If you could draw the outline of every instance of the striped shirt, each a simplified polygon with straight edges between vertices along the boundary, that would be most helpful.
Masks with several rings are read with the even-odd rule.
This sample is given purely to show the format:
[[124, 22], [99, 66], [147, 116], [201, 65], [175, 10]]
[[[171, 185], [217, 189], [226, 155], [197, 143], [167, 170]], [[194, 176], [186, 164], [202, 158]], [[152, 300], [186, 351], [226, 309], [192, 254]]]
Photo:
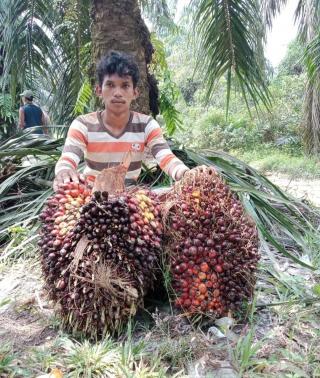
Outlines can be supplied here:
[[135, 183], [141, 171], [141, 167], [144, 156], [145, 147], [148, 147], [162, 170], [175, 179], [179, 170], [189, 170], [172, 152], [163, 136], [162, 131], [158, 123], [150, 116], [131, 111], [129, 120], [123, 132], [118, 136], [114, 136], [104, 125], [100, 111], [80, 116], [75, 119], [70, 126], [62, 154], [56, 165], [55, 172], [56, 174], [65, 169], [76, 169], [81, 159], [84, 158], [85, 164], [84, 174], [88, 179], [93, 181], [97, 175], [101, 170], [115, 166], [122, 162], [129, 151], [131, 155], [131, 162], [126, 175], [126, 183]]

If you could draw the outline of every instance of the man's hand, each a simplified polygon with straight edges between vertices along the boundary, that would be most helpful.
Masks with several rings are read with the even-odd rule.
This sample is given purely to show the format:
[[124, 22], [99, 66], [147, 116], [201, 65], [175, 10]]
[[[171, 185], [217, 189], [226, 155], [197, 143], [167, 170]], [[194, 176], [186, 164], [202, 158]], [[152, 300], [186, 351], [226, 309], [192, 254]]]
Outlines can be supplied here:
[[186, 172], [190, 171], [189, 168], [188, 168], [184, 166], [182, 167], [176, 172], [175, 176], [175, 180], [177, 181], [181, 180], [183, 176], [184, 176]]
[[[182, 176], [180, 178], [184, 177], [185, 179], [190, 178], [190, 179], [195, 178], [200, 174], [207, 170], [209, 168], [205, 165], [200, 165], [202, 166], [198, 166], [192, 169], [185, 170], [182, 172]], [[180, 171], [176, 172], [179, 173], [179, 172]], [[212, 166], [211, 168], [213, 168]]]
[[83, 177], [80, 177], [79, 173], [77, 171], [70, 169], [64, 169], [60, 171], [59, 172], [56, 176], [53, 183], [53, 188], [55, 192], [58, 190], [60, 185], [66, 183], [72, 182], [79, 183], [80, 180], [83, 181]]

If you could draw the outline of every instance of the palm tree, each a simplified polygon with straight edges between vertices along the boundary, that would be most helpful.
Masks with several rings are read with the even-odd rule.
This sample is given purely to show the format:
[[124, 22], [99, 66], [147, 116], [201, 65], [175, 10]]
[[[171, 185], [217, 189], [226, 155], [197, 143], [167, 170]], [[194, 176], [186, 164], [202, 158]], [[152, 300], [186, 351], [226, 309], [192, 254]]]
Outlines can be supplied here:
[[[304, 116], [303, 124], [304, 132], [305, 150], [312, 155], [320, 156], [320, 98], [319, 94], [320, 80], [319, 50], [320, 38], [319, 32], [320, 22], [320, 0], [299, 0], [295, 13], [295, 19], [298, 24], [298, 38], [304, 46], [307, 46], [305, 56], [306, 63], [308, 67], [308, 80], [305, 97]], [[271, 27], [273, 18], [282, 8], [287, 2], [287, 0], [262, 0], [262, 11], [267, 25]]]

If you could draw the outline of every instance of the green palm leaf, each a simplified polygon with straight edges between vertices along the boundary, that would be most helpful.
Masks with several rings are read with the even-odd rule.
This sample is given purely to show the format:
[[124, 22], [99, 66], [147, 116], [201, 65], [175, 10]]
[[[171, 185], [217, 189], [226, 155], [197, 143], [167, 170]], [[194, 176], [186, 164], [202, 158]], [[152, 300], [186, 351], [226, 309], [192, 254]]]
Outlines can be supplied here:
[[1, 37], [4, 53], [4, 65], [2, 81], [2, 88], [9, 87], [13, 99], [15, 98], [17, 87], [18, 86], [22, 89], [27, 87], [33, 89], [37, 92], [36, 77], [47, 72], [50, 60], [54, 61], [55, 57], [52, 40], [49, 36], [52, 29], [52, 22], [54, 10], [51, 3], [44, 0], [35, 0], [31, 2], [27, 2], [22, 0], [2, 0], [0, 4], [0, 22], [3, 27]]
[[269, 91], [264, 80], [263, 69], [257, 54], [260, 49], [262, 34], [261, 17], [256, 0], [239, 1], [235, 0], [194, 0], [193, 4], [197, 4], [194, 22], [195, 38], [198, 49], [197, 69], [204, 74], [203, 76], [207, 85], [207, 96], [212, 96], [214, 86], [218, 79], [225, 75], [227, 76], [227, 104], [229, 104], [232, 78], [235, 78], [249, 109], [249, 98], [255, 107], [259, 107], [261, 103], [269, 109], [271, 104]]

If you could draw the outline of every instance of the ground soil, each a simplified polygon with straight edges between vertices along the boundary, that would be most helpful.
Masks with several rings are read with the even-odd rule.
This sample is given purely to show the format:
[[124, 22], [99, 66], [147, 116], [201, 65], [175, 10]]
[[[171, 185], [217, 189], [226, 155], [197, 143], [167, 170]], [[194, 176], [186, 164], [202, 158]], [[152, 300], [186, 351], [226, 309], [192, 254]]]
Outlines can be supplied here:
[[290, 194], [302, 200], [308, 201], [314, 205], [320, 208], [320, 179], [315, 180], [289, 176], [281, 174], [276, 174], [268, 174], [267, 176], [271, 181]]

